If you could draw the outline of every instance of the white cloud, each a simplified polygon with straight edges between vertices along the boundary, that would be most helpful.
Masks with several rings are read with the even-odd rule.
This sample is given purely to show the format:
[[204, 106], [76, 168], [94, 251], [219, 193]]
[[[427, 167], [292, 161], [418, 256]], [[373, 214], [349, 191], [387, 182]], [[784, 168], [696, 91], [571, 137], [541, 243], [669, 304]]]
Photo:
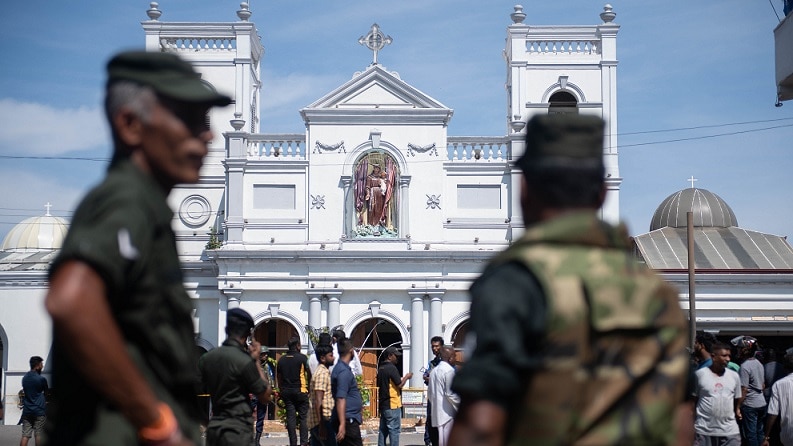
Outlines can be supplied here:
[[3, 97], [0, 101], [0, 121], [2, 128], [0, 132], [0, 153], [18, 155], [49, 156], [61, 155], [76, 150], [94, 149], [106, 143], [109, 134], [100, 107], [56, 108], [46, 104], [20, 101]]

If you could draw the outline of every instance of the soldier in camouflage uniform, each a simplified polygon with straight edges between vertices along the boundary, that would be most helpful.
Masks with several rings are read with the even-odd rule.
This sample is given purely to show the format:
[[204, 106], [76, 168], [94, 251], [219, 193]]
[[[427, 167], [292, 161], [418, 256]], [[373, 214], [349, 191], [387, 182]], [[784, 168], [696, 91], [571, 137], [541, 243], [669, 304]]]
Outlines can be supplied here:
[[604, 201], [603, 120], [592, 116], [566, 115], [541, 115], [528, 122], [526, 153], [516, 163], [524, 171], [521, 200], [526, 229], [523, 237], [495, 259], [471, 288], [471, 356], [457, 375], [452, 388], [463, 400], [448, 443], [455, 445], [485, 445], [516, 444], [547, 445], [668, 444], [676, 440], [675, 415], [683, 403], [688, 366], [686, 322], [679, 306], [677, 291], [632, 259], [625, 227], [613, 227], [598, 218], [597, 211]]

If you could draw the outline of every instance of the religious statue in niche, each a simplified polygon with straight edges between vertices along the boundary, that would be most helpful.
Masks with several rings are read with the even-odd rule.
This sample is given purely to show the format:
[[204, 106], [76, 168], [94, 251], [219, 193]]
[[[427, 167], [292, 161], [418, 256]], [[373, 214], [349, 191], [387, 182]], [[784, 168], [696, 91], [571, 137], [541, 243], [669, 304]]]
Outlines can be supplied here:
[[396, 187], [399, 175], [396, 163], [390, 155], [378, 152], [369, 152], [359, 159], [355, 167], [354, 197], [355, 215], [356, 220], [353, 237], [397, 237], [398, 233], [397, 207], [398, 201]]

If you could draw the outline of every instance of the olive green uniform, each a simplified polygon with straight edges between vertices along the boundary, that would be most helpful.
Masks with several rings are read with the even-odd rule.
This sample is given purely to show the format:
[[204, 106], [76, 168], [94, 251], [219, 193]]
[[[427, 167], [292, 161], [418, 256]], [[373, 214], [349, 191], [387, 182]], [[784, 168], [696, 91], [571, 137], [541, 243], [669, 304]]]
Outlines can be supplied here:
[[688, 366], [685, 346], [687, 331], [676, 290], [630, 257], [625, 231], [598, 220], [594, 211], [575, 212], [529, 227], [522, 238], [494, 260], [472, 287], [471, 328], [476, 340], [474, 353], [457, 375], [452, 388], [466, 400], [488, 400], [506, 409], [508, 417], [508, 444], [669, 444], [674, 437], [673, 412], [683, 400]]
[[210, 393], [212, 402], [212, 416], [207, 429], [207, 446], [218, 446], [250, 445], [253, 440], [253, 426], [252, 409], [249, 398], [249, 394], [257, 395], [267, 390], [268, 386], [259, 374], [257, 362], [246, 351], [243, 345], [232, 339], [226, 339], [221, 347], [215, 349], [202, 356], [199, 362], [199, 368], [206, 391]]
[[[184, 435], [195, 442], [199, 441], [195, 345], [193, 340], [192, 305], [184, 288], [171, 222], [173, 214], [166, 202], [166, 195], [153, 178], [144, 174], [128, 160], [118, 160], [110, 166], [106, 178], [85, 197], [76, 211], [63, 246], [50, 271], [50, 277], [67, 261], [79, 261], [88, 264], [104, 281], [108, 303], [115, 321], [121, 332], [132, 360], [158, 398], [171, 407]], [[105, 401], [93, 384], [85, 380], [66, 353], [69, 346], [59, 343], [55, 332], [53, 350], [53, 385], [55, 401], [49, 405], [45, 434], [48, 445], [138, 445], [137, 431], [118, 410]]]

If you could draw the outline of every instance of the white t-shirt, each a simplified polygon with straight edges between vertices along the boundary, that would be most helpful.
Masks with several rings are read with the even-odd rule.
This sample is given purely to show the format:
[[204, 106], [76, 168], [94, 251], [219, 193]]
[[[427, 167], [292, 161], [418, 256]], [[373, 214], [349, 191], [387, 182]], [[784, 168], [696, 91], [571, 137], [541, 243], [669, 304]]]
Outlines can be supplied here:
[[721, 377], [707, 367], [696, 371], [697, 383], [697, 396], [695, 430], [697, 434], [709, 436], [727, 436], [736, 435], [740, 433], [735, 416], [735, 400], [741, 397], [741, 385], [738, 373], [730, 369], [726, 369]]
[[[351, 370], [355, 376], [362, 375], [363, 373], [362, 365], [359, 358], [358, 352], [353, 347], [353, 357], [349, 364]], [[337, 343], [333, 343], [332, 345], [334, 356], [334, 364], [328, 368], [332, 373], [333, 366], [339, 361], [339, 357]]]
[[781, 428], [781, 433], [780, 437], [781, 441], [784, 446], [793, 446], [793, 372], [785, 377], [775, 382], [772, 387], [772, 391], [768, 406], [768, 414], [774, 415], [778, 415]]

